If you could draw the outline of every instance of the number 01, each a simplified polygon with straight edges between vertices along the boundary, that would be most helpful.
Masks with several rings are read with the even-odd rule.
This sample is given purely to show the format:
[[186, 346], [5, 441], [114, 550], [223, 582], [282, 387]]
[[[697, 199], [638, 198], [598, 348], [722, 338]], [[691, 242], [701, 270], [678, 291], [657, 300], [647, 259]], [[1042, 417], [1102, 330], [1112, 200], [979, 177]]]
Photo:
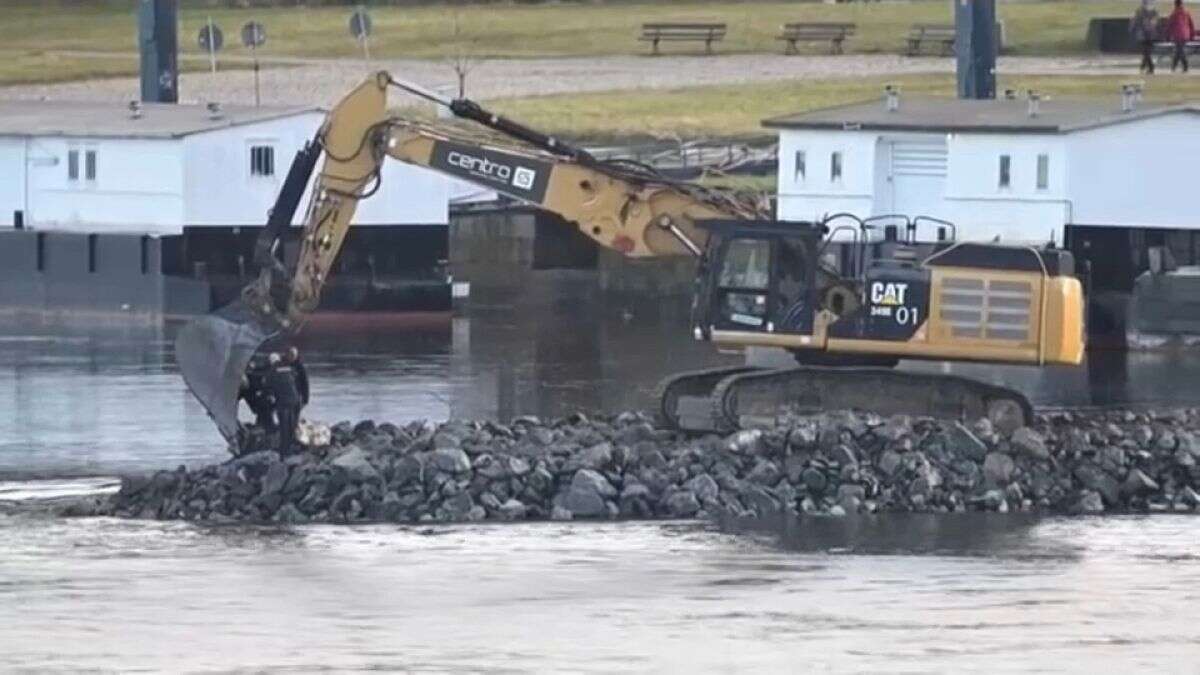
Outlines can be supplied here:
[[901, 306], [895, 311], [895, 319], [898, 324], [905, 325], [910, 324], [915, 326], [918, 322], [918, 308], [913, 307]]

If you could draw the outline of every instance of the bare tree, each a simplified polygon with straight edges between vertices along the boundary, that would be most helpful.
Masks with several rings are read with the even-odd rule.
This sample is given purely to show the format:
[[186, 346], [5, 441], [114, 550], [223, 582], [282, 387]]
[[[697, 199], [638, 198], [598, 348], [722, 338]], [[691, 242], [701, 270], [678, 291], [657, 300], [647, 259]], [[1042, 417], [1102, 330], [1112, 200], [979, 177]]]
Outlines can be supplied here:
[[452, 24], [452, 31], [450, 41], [452, 51], [449, 60], [457, 79], [457, 96], [463, 99], [466, 95], [466, 83], [469, 73], [478, 65], [479, 61], [474, 48], [476, 38], [468, 33], [463, 27], [459, 12], [455, 9], [451, 12]]

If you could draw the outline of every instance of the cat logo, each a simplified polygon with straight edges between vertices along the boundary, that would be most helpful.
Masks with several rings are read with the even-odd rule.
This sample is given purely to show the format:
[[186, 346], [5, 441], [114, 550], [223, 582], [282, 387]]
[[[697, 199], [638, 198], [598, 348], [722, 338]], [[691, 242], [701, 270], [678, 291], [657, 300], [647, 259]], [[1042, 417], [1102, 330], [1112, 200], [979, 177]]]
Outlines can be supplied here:
[[883, 282], [877, 281], [872, 284], [870, 292], [870, 297], [872, 304], [886, 306], [896, 306], [905, 304], [908, 283], [888, 282]]

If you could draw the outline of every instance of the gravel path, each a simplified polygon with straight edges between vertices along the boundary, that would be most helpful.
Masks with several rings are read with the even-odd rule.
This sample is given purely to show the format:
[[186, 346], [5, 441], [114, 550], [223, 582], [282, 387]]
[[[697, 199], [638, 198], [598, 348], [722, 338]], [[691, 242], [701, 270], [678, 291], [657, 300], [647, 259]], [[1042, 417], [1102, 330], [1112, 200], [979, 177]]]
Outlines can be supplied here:
[[[953, 59], [886, 55], [811, 56], [795, 57], [761, 54], [708, 57], [668, 56], [653, 58], [638, 56], [490, 60], [479, 63], [468, 77], [469, 95], [479, 99], [638, 88], [659, 89], [675, 87], [792, 80], [835, 79], [865, 75], [880, 76], [954, 72]], [[389, 60], [370, 63], [344, 60], [295, 60], [293, 66], [266, 68], [260, 73], [262, 102], [268, 105], [329, 105], [360, 80], [367, 70], [384, 68], [399, 76], [429, 87], [446, 87], [454, 81], [451, 65], [442, 61], [418, 60]], [[124, 102], [137, 97], [137, 78], [124, 77], [77, 82], [0, 88], [0, 98], [49, 98], [61, 100], [107, 100]], [[1128, 57], [1003, 57], [997, 66], [1008, 74], [1136, 74], [1136, 60]], [[185, 102], [253, 102], [253, 73], [244, 69], [217, 73], [191, 73], [182, 75], [180, 88]]]

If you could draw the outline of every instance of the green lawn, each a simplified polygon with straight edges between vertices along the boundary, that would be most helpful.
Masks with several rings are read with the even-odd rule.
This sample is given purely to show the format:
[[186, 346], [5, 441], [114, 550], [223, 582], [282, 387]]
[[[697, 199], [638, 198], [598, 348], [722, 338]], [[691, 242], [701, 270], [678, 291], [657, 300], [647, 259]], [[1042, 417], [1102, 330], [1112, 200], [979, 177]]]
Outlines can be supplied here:
[[[488, 106], [540, 129], [564, 137], [590, 141], [711, 137], [718, 138], [747, 138], [771, 135], [759, 124], [763, 118], [880, 97], [885, 83], [899, 83], [903, 95], [928, 94], [954, 96], [955, 86], [954, 75], [925, 75], [894, 78], [860, 78], [841, 80], [767, 83], [730, 86], [686, 88], [663, 91], [630, 91], [536, 97], [490, 101]], [[1119, 86], [1129, 78], [1118, 76], [1024, 76], [1001, 78], [1000, 88], [1033, 89], [1055, 98], [1102, 97], [1119, 107]], [[1174, 102], [1200, 99], [1200, 77], [1161, 75], [1146, 81], [1146, 100]]]
[[[950, 22], [950, 4], [944, 0], [891, 3], [702, 2], [694, 1], [602, 2], [583, 4], [496, 4], [459, 6], [379, 7], [371, 9], [375, 27], [371, 51], [378, 57], [443, 57], [455, 51], [454, 24], [457, 16], [462, 45], [479, 57], [575, 56], [646, 53], [646, 46], [636, 41], [639, 24], [656, 20], [718, 20], [729, 24], [729, 34], [719, 52], [779, 52], [781, 43], [774, 39], [781, 22], [813, 20], [856, 21], [860, 31], [847, 45], [848, 52], [900, 52], [908, 26], [915, 22]], [[70, 79], [132, 71], [132, 62], [68, 59], [52, 62], [43, 54], [60, 50], [91, 50], [129, 52], [136, 49], [136, 25], [131, 3], [92, 2], [49, 10], [34, 3], [9, 1], [0, 6], [0, 47], [9, 62], [0, 68], [0, 82]], [[196, 33], [210, 15], [226, 34], [226, 54], [246, 55], [237, 38], [239, 26], [253, 18], [264, 23], [269, 37], [263, 55], [330, 57], [357, 55], [358, 47], [346, 30], [349, 8], [226, 9], [182, 9], [180, 39], [183, 51], [197, 54]], [[1081, 52], [1088, 17], [1129, 14], [1130, 2], [1074, 1], [1002, 4], [999, 10], [1014, 54], [1061, 54]], [[695, 52], [696, 44], [681, 47]]]

